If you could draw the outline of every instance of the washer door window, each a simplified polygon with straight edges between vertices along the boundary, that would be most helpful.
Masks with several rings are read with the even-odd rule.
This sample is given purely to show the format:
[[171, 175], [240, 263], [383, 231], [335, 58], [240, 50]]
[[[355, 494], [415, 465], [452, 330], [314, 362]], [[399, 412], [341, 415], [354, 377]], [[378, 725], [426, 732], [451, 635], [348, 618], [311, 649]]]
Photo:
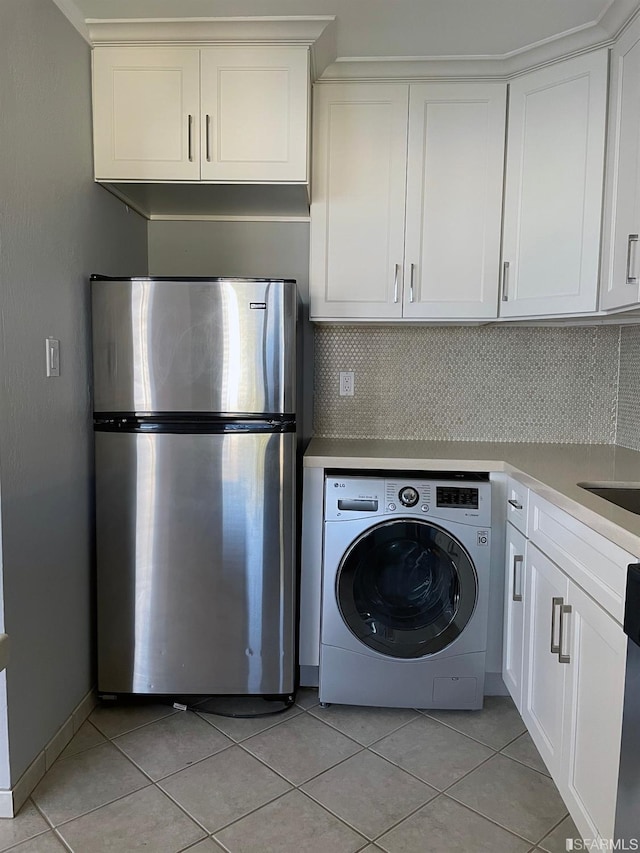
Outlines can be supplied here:
[[393, 520], [373, 527], [360, 536], [344, 556], [337, 573], [336, 592], [340, 612], [349, 629], [367, 646], [386, 655], [397, 658], [416, 658], [435, 653], [450, 645], [462, 632], [473, 613], [477, 597], [477, 578], [474, 566], [462, 544], [445, 530], [422, 520]]

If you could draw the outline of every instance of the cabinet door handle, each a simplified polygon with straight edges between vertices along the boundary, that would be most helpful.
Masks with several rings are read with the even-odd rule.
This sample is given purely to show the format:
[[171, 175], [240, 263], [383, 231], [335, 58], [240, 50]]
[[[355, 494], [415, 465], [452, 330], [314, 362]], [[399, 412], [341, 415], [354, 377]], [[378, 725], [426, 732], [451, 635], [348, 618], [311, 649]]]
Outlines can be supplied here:
[[523, 505], [515, 499], [508, 499], [508, 504], [518, 510], [522, 510], [523, 509]]
[[563, 650], [564, 644], [564, 637], [565, 619], [564, 617], [572, 612], [572, 607], [563, 603], [560, 609], [559, 647], [558, 652], [558, 662], [564, 664], [571, 664], [571, 658], [569, 653], [565, 654]]
[[193, 161], [192, 138], [193, 117], [190, 113], [188, 116], [188, 157], [189, 161]]
[[400, 265], [395, 263], [394, 287], [394, 303], [398, 303], [399, 295], [399, 286], [398, 281]]
[[556, 608], [561, 608], [563, 604], [563, 597], [553, 597], [552, 600], [551, 633], [551, 641], [550, 650], [552, 654], [560, 654], [560, 637], [559, 635], [557, 643], [555, 637], [556, 631]]
[[411, 262], [410, 269], [410, 289], [409, 302], [412, 303], [414, 302], [414, 276], [415, 264]]
[[522, 568], [524, 558], [523, 555], [514, 555], [513, 562], [513, 571], [512, 594], [512, 600], [515, 602], [522, 602], [523, 598], [522, 593], [522, 576], [520, 579], [520, 592], [516, 592], [517, 569], [518, 565]]
[[637, 243], [639, 238], [639, 234], [629, 234], [628, 237], [627, 253], [626, 266], [626, 284], [636, 284], [638, 280], [637, 276], [631, 276], [631, 269], [632, 244]]
[[209, 114], [207, 114], [205, 119], [206, 149], [206, 160], [210, 162], [211, 161], [210, 138], [210, 130], [211, 118]]
[[510, 262], [508, 261], [503, 261], [502, 284], [502, 290], [501, 299], [504, 303], [508, 301], [508, 278], [509, 274]]

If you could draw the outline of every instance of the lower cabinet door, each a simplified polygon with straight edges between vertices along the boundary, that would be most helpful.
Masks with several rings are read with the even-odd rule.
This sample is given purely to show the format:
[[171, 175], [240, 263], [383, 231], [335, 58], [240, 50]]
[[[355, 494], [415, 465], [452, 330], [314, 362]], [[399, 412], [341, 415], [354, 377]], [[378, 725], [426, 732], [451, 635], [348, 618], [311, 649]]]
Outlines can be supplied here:
[[525, 594], [525, 562], [527, 542], [526, 537], [511, 524], [507, 524], [506, 541], [505, 590], [503, 653], [503, 680], [517, 708], [521, 713], [522, 705], [523, 645]]
[[627, 642], [622, 627], [575, 584], [570, 583], [569, 598], [572, 610], [564, 618], [565, 650], [568, 657], [562, 756], [562, 774], [557, 784], [583, 838], [609, 840], [613, 837], [620, 752]]
[[559, 663], [559, 655], [562, 638], [560, 634], [560, 622], [562, 607], [567, 605], [569, 580], [561, 571], [529, 541], [528, 546], [525, 572], [527, 581], [525, 589], [526, 598], [524, 644], [524, 670], [523, 697], [521, 713], [529, 732], [553, 778], [557, 781], [561, 774], [563, 721], [567, 666]]

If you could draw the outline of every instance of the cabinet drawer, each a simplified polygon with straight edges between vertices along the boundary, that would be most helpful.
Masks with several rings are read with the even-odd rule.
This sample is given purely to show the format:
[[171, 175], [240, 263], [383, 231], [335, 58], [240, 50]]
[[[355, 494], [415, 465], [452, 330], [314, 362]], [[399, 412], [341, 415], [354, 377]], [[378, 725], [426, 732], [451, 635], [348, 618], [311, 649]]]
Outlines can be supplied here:
[[528, 531], [530, 540], [559, 566], [563, 571], [620, 623], [623, 619], [627, 567], [630, 562], [637, 562], [636, 558], [537, 494], [531, 493], [529, 503]]
[[528, 515], [529, 489], [516, 480], [511, 477], [507, 477], [507, 520], [526, 536], [527, 535]]

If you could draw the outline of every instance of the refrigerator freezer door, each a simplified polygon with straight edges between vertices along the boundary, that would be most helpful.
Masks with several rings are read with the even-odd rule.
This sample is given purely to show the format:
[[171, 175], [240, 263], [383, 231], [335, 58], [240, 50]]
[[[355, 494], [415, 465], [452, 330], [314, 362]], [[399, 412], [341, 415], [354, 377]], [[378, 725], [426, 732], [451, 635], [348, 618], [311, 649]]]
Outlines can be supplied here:
[[98, 615], [98, 688], [101, 692], [152, 694], [289, 694], [294, 687], [295, 516], [294, 495], [295, 433], [185, 435], [96, 432]]
[[206, 412], [236, 414], [295, 413], [296, 295], [295, 281], [221, 279], [179, 280], [148, 279], [112, 280], [92, 280], [93, 359], [94, 363], [94, 409], [95, 413], [137, 412], [141, 413]]

